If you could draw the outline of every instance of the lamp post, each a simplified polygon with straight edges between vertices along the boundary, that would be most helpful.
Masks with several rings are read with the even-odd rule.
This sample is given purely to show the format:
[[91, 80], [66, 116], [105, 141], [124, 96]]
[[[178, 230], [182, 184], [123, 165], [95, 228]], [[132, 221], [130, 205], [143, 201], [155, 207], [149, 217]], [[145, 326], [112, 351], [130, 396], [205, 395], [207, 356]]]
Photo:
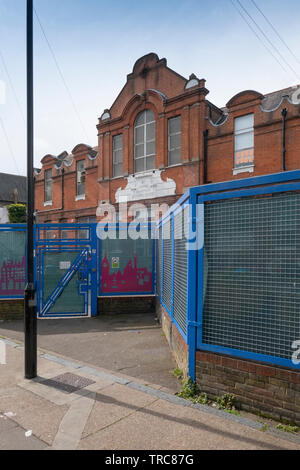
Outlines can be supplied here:
[[34, 186], [33, 163], [33, 82], [33, 0], [27, 0], [27, 284], [25, 289], [24, 306], [24, 322], [25, 344], [25, 379], [34, 379], [37, 375], [37, 332], [36, 299], [36, 292], [34, 278]]

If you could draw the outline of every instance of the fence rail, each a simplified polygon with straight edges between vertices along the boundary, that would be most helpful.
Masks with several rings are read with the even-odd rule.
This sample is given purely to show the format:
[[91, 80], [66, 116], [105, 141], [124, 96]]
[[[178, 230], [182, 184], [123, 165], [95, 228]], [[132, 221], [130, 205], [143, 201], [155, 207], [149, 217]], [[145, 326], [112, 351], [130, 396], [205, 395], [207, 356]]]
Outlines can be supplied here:
[[[157, 255], [158, 283], [157, 295], [166, 311], [188, 345], [190, 376], [195, 378], [195, 350], [203, 350], [300, 369], [299, 361], [294, 361], [295, 345], [300, 343], [300, 170], [191, 188], [158, 223], [159, 235]], [[181, 224], [187, 228], [187, 239], [179, 236]], [[185, 223], [180, 222], [179, 215], [185, 214]], [[170, 229], [171, 237], [166, 240], [164, 236]]]
[[[97, 283], [91, 295], [100, 296], [155, 295], [155, 238], [153, 234], [153, 224], [98, 224], [94, 223], [86, 224], [55, 224], [35, 224], [35, 249], [39, 246], [47, 247], [48, 252], [63, 252], [69, 247], [74, 249], [78, 246], [89, 245], [91, 250], [90, 256], [96, 257], [96, 275]], [[26, 225], [0, 225], [0, 299], [23, 299], [26, 280]], [[35, 265], [36, 277], [46, 274], [40, 272], [42, 267]], [[111, 237], [111, 231], [115, 234]], [[109, 231], [110, 237], [106, 235]]]

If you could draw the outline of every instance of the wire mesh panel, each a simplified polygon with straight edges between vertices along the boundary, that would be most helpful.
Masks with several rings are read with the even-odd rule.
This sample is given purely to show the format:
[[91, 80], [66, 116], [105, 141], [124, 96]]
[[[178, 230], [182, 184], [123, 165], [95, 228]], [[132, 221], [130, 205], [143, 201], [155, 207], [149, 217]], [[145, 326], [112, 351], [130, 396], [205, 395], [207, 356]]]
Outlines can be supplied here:
[[162, 232], [163, 238], [163, 301], [165, 305], [171, 314], [171, 306], [172, 284], [172, 229], [171, 222], [170, 220], [164, 224]]
[[26, 231], [8, 230], [1, 230], [0, 231], [0, 298], [6, 298], [23, 297], [24, 293], [26, 278]]
[[286, 193], [272, 196], [227, 200], [209, 203], [205, 207], [205, 258], [207, 265], [207, 276], [203, 314], [203, 343], [220, 346], [283, 358], [291, 359], [293, 342], [300, 339], [300, 193]]
[[[81, 250], [73, 251], [56, 251], [53, 249], [49, 251], [45, 250], [43, 258], [43, 288], [42, 292], [43, 296], [43, 305], [46, 305], [48, 300], [57, 287], [61, 282], [64, 276], [68, 275], [68, 271], [81, 254]], [[80, 271], [74, 273], [63, 287], [62, 291], [53, 304], [47, 311], [47, 315], [70, 313], [74, 315], [78, 313], [85, 313], [85, 304], [86, 300], [84, 295], [80, 292]], [[84, 266], [85, 260], [83, 256], [81, 261], [79, 259], [80, 266]]]
[[174, 291], [174, 299], [173, 314], [174, 318], [185, 334], [187, 333], [187, 309], [188, 287], [188, 252], [186, 248], [187, 240], [185, 234], [185, 228], [187, 225], [188, 208], [186, 207], [183, 211], [174, 216]]
[[162, 229], [160, 226], [158, 229], [158, 234], [156, 246], [156, 293], [159, 298], [161, 298], [162, 292], [161, 293], [162, 285], [161, 281], [162, 271]]

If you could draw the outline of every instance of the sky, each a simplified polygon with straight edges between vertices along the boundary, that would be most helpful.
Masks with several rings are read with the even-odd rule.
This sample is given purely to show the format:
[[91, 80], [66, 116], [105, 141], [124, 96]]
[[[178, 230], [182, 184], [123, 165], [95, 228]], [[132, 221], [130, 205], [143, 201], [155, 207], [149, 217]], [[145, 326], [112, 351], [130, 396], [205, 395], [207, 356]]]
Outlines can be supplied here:
[[[40, 160], [47, 154], [57, 155], [66, 150], [70, 152], [79, 143], [97, 146], [97, 122], [104, 109], [110, 108], [123, 86], [137, 59], [147, 53], [154, 52], [161, 58], [166, 57], [169, 67], [187, 78], [193, 73], [207, 80], [206, 87], [211, 91], [207, 98], [219, 107], [223, 106], [237, 93], [246, 89], [251, 89], [266, 93], [300, 83], [300, 51], [299, 0], [254, 0], [287, 44], [288, 50], [250, 0], [153, 0], [149, 2], [136, 0], [34, 0], [34, 6], [46, 35], [47, 41], [35, 15], [34, 25], [35, 166], [40, 167]], [[0, 0], [0, 172], [26, 175], [26, 0]], [[260, 37], [260, 41], [234, 7], [232, 2], [239, 8]], [[241, 8], [241, 3], [257, 23], [260, 31]]]

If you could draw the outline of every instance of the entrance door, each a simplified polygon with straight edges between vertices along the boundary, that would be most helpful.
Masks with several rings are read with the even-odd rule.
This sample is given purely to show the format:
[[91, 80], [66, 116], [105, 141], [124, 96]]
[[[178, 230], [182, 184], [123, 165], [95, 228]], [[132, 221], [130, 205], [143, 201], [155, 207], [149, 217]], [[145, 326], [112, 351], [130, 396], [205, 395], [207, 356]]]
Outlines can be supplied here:
[[[97, 313], [96, 274], [96, 251], [93, 247], [90, 233], [93, 227], [85, 228], [72, 226], [72, 232], [68, 232], [72, 238], [57, 238], [60, 232], [67, 237], [67, 225], [58, 233], [55, 226], [51, 226], [41, 226], [47, 238], [37, 240], [36, 256], [37, 300], [39, 318], [62, 318], [89, 317]], [[79, 238], [75, 239], [76, 235], [87, 238], [86, 240]], [[41, 233], [38, 229], [38, 238]]]

